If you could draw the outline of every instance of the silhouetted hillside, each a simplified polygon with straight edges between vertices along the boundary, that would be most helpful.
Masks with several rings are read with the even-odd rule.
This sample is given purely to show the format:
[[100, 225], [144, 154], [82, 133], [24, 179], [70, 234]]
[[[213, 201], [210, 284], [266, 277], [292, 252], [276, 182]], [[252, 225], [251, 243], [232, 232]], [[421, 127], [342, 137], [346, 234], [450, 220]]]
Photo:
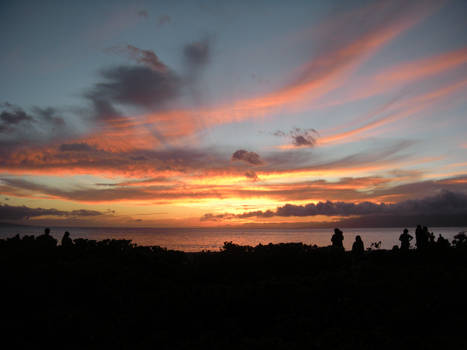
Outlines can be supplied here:
[[1, 315], [5, 337], [2, 341], [12, 340], [14, 348], [33, 348], [56, 345], [67, 349], [96, 348], [135, 349], [303, 349], [392, 349], [406, 347], [430, 349], [467, 348], [467, 341], [464, 335], [467, 306], [467, 238], [460, 234], [453, 245], [432, 245], [423, 250], [399, 251], [371, 250], [358, 255], [331, 247], [322, 248], [296, 243], [287, 243], [274, 245], [242, 246], [227, 241], [221, 252], [184, 253], [161, 248], [136, 246], [127, 240], [96, 241], [77, 239], [61, 246], [43, 235], [37, 238], [29, 236], [0, 240], [0, 273], [2, 277], [1, 298], [3, 306]]

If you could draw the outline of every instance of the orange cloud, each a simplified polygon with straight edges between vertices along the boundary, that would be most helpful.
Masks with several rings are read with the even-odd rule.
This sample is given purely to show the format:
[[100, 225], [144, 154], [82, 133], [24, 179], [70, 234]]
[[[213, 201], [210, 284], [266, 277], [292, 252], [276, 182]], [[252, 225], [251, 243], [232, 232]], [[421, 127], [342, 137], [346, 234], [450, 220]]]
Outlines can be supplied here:
[[[373, 28], [351, 28], [354, 33], [349, 34], [344, 30], [340, 34], [344, 38], [337, 41], [341, 46], [327, 48], [297, 69], [287, 84], [280, 89], [264, 95], [240, 100], [233, 103], [210, 107], [202, 107], [159, 112], [112, 122], [88, 140], [101, 148], [109, 150], [117, 149], [154, 148], [166, 143], [171, 144], [176, 143], [180, 138], [191, 135], [200, 129], [220, 124], [240, 121], [250, 118], [261, 117], [273, 114], [284, 108], [291, 109], [301, 109], [331, 91], [343, 85], [348, 75], [370, 56], [401, 33], [417, 23], [433, 10], [433, 6], [426, 6], [422, 9], [413, 9], [402, 16], [397, 16], [397, 20], [383, 20], [379, 23], [373, 23]], [[389, 4], [383, 1], [343, 16], [342, 21], [323, 26], [324, 30], [334, 35], [336, 29], [345, 29], [345, 24], [371, 13], [376, 9], [382, 13], [391, 10]]]
[[390, 113], [366, 124], [348, 131], [333, 134], [317, 139], [317, 144], [321, 145], [350, 142], [364, 138], [364, 133], [392, 122], [412, 116], [421, 111], [426, 109], [439, 99], [446, 96], [467, 86], [467, 80], [463, 80], [437, 89], [433, 91], [419, 95], [397, 104], [391, 103], [377, 109], [377, 110], [357, 119], [355, 122], [359, 122], [371, 119], [384, 112], [387, 112], [396, 109], [400, 110]]

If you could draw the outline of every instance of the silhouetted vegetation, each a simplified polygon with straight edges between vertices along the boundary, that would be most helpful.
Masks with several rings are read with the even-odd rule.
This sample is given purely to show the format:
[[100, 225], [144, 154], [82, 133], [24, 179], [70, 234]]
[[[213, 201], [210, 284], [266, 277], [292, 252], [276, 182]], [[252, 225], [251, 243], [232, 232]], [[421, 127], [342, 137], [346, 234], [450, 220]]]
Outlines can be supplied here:
[[38, 348], [58, 345], [65, 349], [98, 348], [135, 349], [303, 349], [391, 349], [400, 348], [449, 349], [467, 348], [467, 341], [464, 335], [467, 306], [467, 237], [464, 232], [456, 236], [452, 246], [442, 236], [417, 245], [420, 249], [395, 248], [391, 251], [375, 248], [365, 251], [362, 240], [357, 239], [352, 252], [345, 252], [341, 246], [343, 235], [340, 229], [335, 246], [319, 247], [296, 243], [271, 244], [252, 247], [226, 242], [220, 252], [187, 253], [156, 247], [137, 246], [128, 240], [105, 240], [71, 239], [69, 234], [65, 234], [61, 245], [46, 232], [40, 236], [17, 236], [0, 241], [0, 260], [3, 342], [12, 341], [11, 348]]

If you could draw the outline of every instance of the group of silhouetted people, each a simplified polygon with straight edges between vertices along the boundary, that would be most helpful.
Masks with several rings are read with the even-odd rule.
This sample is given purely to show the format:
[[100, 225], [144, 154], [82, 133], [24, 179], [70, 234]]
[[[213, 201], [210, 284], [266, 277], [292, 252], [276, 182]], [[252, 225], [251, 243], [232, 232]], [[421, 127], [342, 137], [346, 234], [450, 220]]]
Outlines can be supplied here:
[[[51, 248], [56, 247], [58, 242], [55, 238], [50, 235], [50, 228], [45, 228], [44, 233], [44, 234], [37, 236], [36, 240], [39, 244], [45, 248]], [[73, 246], [73, 241], [70, 236], [70, 232], [66, 231], [63, 236], [61, 242], [61, 246], [64, 247], [69, 247]]]
[[[423, 250], [429, 247], [445, 248], [450, 246], [449, 241], [440, 234], [439, 235], [437, 240], [435, 242], [435, 236], [433, 232], [429, 232], [428, 228], [425, 226], [417, 225], [415, 232], [415, 245], [418, 250]], [[414, 239], [408, 232], [407, 227], [400, 236], [399, 239], [401, 242], [401, 250], [409, 250], [410, 246], [410, 242]]]
[[[344, 238], [343, 233], [339, 228], [335, 228], [334, 233], [331, 238], [332, 246], [332, 247], [344, 250], [343, 242]], [[355, 237], [355, 241], [352, 246], [352, 251], [355, 255], [359, 255], [363, 253], [364, 251], [364, 244], [362, 239], [360, 238], [362, 237], [358, 235]]]
[[[440, 234], [436, 242], [434, 233], [430, 232], [426, 226], [417, 225], [415, 232], [416, 248], [420, 250], [435, 246], [439, 248], [445, 248], [450, 246], [449, 241]], [[399, 238], [400, 243], [400, 250], [405, 251], [409, 250], [413, 236], [409, 234], [409, 230], [405, 228]], [[331, 238], [332, 246], [333, 248], [344, 249], [343, 242], [344, 238], [343, 233], [339, 228], [335, 228], [334, 233]], [[361, 238], [361, 236], [357, 235], [352, 246], [352, 253], [356, 255], [361, 255], [364, 251], [364, 244]], [[381, 242], [377, 245], [378, 249]], [[396, 245], [395, 248], [399, 248]]]

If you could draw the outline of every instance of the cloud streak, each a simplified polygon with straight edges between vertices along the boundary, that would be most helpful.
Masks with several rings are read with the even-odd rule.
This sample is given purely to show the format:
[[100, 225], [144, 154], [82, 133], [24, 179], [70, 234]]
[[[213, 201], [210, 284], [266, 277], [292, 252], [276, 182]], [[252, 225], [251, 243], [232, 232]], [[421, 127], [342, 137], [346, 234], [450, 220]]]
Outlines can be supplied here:
[[116, 46], [106, 49], [107, 52], [125, 55], [131, 59], [137, 62], [145, 65], [151, 69], [155, 71], [163, 73], [167, 72], [168, 68], [159, 58], [152, 50], [144, 50], [131, 45], [127, 45], [125, 46]]
[[93, 217], [97, 216], [104, 215], [103, 213], [95, 210], [78, 209], [78, 210], [65, 211], [56, 209], [32, 208], [24, 206], [20, 206], [0, 205], [0, 220], [7, 221], [29, 220], [31, 218], [42, 217], [46, 216], [63, 217]]

